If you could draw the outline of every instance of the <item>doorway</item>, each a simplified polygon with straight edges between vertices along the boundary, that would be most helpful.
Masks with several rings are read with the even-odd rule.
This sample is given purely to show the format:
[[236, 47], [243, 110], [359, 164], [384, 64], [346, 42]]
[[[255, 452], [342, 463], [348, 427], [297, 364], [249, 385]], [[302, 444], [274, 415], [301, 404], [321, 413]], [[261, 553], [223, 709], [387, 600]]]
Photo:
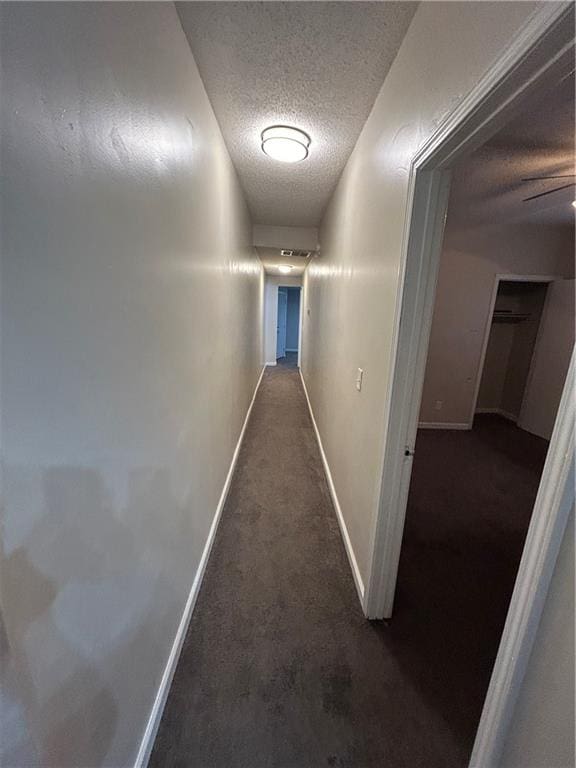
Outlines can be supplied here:
[[538, 336], [548, 285], [554, 279], [544, 282], [530, 276], [509, 279], [505, 276], [496, 276], [494, 303], [484, 345], [483, 364], [479, 366], [476, 403], [474, 409], [474, 417], [478, 414], [493, 414], [517, 423], [521, 412], [529, 373]]
[[[460, 364], [458, 373], [466, 386], [466, 396], [456, 403], [452, 425], [447, 430], [428, 418], [423, 423], [420, 407], [423, 392], [429, 341], [434, 343], [434, 332], [430, 334], [436, 296], [436, 286], [452, 172], [457, 162], [475, 151], [525, 106], [529, 97], [537, 99], [571, 75], [573, 51], [573, 37], [562, 37], [558, 23], [565, 12], [559, 14], [528, 34], [510, 59], [496, 66], [438, 130], [433, 138], [412, 161], [410, 182], [412, 214], [406, 237], [403, 269], [403, 294], [397, 308], [392, 381], [386, 413], [386, 438], [379, 503], [373, 529], [371, 569], [364, 602], [365, 613], [371, 618], [391, 617], [397, 578], [419, 421], [422, 429], [444, 430], [446, 441], [470, 430], [469, 420], [476, 421], [470, 402], [475, 382], [475, 372], [468, 364], [471, 350], [483, 336], [483, 323], [470, 326], [456, 357]], [[569, 368], [563, 367], [562, 386], [556, 405], [556, 417], [536, 494], [536, 498], [504, 624], [498, 628], [499, 643], [497, 654], [484, 664], [485, 680], [490, 680], [472, 751], [471, 766], [497, 765], [522, 680], [553, 569], [574, 498], [572, 479], [574, 424], [574, 404], [572, 399], [575, 371], [572, 340], [568, 347]], [[468, 275], [475, 286], [481, 287], [484, 277], [471, 271]], [[440, 397], [432, 402], [432, 409], [443, 412], [446, 403]], [[454, 376], [454, 370], [441, 365], [439, 376]], [[477, 639], [472, 631], [466, 641], [473, 645]], [[454, 471], [449, 461], [444, 461], [444, 470]], [[466, 293], [459, 292], [462, 303], [469, 301]], [[464, 660], [468, 649], [465, 643], [460, 649]], [[445, 628], [447, 638], [453, 630], [449, 622]], [[530, 370], [525, 385], [535, 378]], [[456, 448], [452, 453], [457, 459], [461, 453]], [[452, 582], [459, 574], [450, 572]], [[469, 212], [476, 209], [468, 203]]]
[[288, 288], [279, 287], [278, 291], [277, 328], [277, 334], [276, 355], [277, 361], [285, 358], [286, 352], [287, 319], [288, 303]]
[[[447, 270], [441, 259], [438, 297], [434, 313], [420, 418], [429, 419], [432, 412], [437, 422], [422, 421], [416, 439], [395, 598], [395, 609], [390, 629], [391, 637], [402, 637], [401, 658], [409, 661], [410, 670], [450, 727], [463, 753], [470, 753], [503, 630], [550, 442], [539, 430], [543, 402], [551, 393], [535, 393], [529, 374], [540, 376], [541, 360], [564, 356], [564, 376], [569, 363], [570, 349], [561, 350], [547, 328], [552, 313], [560, 310], [550, 286], [575, 283], [570, 278], [544, 282], [538, 277], [496, 277], [493, 303], [489, 307], [484, 362], [478, 372], [478, 398], [471, 423], [462, 425], [456, 408], [464, 406], [469, 387], [462, 348], [471, 345], [465, 314], [490, 297], [467, 292], [460, 298], [445, 290]], [[569, 307], [563, 322], [569, 327], [574, 325], [574, 309]], [[451, 279], [460, 281], [456, 266], [449, 260]], [[566, 269], [570, 268], [571, 249], [566, 250]], [[463, 257], [461, 270], [470, 267]], [[466, 308], [457, 306], [460, 299]]]
[[300, 319], [301, 311], [300, 306], [301, 288], [292, 286], [279, 286], [277, 302], [277, 325], [276, 358], [277, 364], [287, 367], [298, 367], [299, 363], [300, 343]]

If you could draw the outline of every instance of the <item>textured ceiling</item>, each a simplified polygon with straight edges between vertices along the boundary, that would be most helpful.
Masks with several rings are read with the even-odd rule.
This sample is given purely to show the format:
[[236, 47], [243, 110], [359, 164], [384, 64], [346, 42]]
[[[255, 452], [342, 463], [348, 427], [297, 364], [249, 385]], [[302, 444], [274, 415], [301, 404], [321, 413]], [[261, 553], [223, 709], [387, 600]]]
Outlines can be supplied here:
[[575, 174], [575, 118], [574, 75], [561, 82], [542, 99], [532, 103], [516, 118], [502, 129], [486, 144], [461, 163], [454, 171], [448, 217], [451, 226], [466, 226], [488, 223], [530, 223], [574, 227], [574, 209], [571, 203], [576, 197], [574, 186], [525, 203], [524, 198], [576, 181], [574, 178], [527, 182], [522, 179], [546, 175]]
[[[176, 4], [181, 21], [246, 195], [254, 223], [303, 226], [317, 225], [401, 43], [416, 8], [415, 2], [357, 2], [185, 2]], [[289, 165], [273, 161], [261, 152], [260, 135], [263, 128], [275, 124], [290, 124], [305, 130], [312, 138], [309, 157], [303, 162]]]

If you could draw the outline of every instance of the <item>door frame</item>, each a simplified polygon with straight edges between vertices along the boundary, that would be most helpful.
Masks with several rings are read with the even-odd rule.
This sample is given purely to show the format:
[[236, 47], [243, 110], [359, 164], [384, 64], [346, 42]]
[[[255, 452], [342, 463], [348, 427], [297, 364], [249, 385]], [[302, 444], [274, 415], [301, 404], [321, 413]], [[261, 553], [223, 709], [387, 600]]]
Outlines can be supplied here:
[[[303, 285], [287, 285], [279, 284], [276, 289], [299, 290], [299, 301], [298, 324], [298, 336], [297, 365], [299, 369], [301, 366], [302, 335], [302, 330], [303, 312], [302, 308], [303, 304], [302, 297], [303, 299]], [[278, 293], [276, 293], [276, 307], [277, 323], [278, 319], [277, 308], [278, 297]]]
[[299, 317], [298, 340], [298, 355], [297, 362], [298, 368], [301, 368], [302, 342], [303, 338], [303, 334], [302, 330], [303, 326], [303, 284], [299, 288]]
[[561, 276], [539, 275], [524, 275], [499, 273], [494, 276], [494, 283], [491, 296], [488, 314], [484, 330], [478, 369], [476, 375], [472, 404], [470, 414], [468, 420], [468, 429], [472, 428], [477, 406], [481, 382], [491, 330], [492, 320], [500, 282], [526, 282], [549, 283], [562, 279]]
[[[450, 167], [479, 147], [520, 111], [526, 100], [546, 92], [547, 88], [570, 74], [573, 68], [574, 29], [572, 5], [543, 3], [537, 8], [508, 49], [416, 154], [411, 163], [400, 272], [400, 291], [395, 313], [392, 374], [386, 402], [386, 427], [378, 501], [372, 522], [370, 567], [363, 607], [368, 618], [391, 617], [393, 604], [434, 302], [450, 183]], [[569, 511], [570, 475], [573, 464], [574, 406], [568, 387], [574, 384], [574, 361], [573, 357], [538, 493], [516, 583], [475, 742], [470, 765], [484, 768], [497, 764], [531, 647]]]
[[[276, 294], [276, 346], [275, 359], [276, 361], [282, 357], [285, 357], [286, 353], [286, 345], [287, 323], [287, 315], [288, 299], [287, 286], [279, 285], [278, 284]], [[284, 331], [284, 354], [279, 357], [278, 340], [278, 334], [280, 317], [279, 308], [280, 291], [286, 291], [285, 295], [286, 297], [286, 311]]]

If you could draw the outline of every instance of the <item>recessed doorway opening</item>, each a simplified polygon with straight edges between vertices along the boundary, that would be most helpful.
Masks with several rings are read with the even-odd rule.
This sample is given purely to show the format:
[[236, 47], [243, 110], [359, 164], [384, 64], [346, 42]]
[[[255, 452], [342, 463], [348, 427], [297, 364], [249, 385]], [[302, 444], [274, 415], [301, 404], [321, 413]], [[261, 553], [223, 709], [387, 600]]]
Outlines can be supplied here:
[[298, 367], [300, 344], [300, 297], [301, 287], [279, 286], [277, 301], [277, 325], [276, 358], [277, 364], [289, 367]]

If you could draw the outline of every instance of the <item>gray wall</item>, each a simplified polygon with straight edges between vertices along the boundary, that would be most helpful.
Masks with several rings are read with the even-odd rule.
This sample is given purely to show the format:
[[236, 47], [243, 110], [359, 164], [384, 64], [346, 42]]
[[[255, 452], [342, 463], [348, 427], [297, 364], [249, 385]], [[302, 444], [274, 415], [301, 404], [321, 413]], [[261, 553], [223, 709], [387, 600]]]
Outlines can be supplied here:
[[575, 652], [574, 637], [574, 512], [572, 512], [563, 540], [532, 651], [511, 724], [501, 763], [503, 768], [572, 768], [575, 763], [575, 721], [574, 698], [575, 671], [574, 656]]
[[251, 248], [251, 224], [242, 193], [173, 5], [149, 3], [2, 3], [2, 47], [2, 423], [5, 505], [1, 566], [4, 639], [3, 765], [132, 766], [212, 522], [260, 367], [261, 267]]

